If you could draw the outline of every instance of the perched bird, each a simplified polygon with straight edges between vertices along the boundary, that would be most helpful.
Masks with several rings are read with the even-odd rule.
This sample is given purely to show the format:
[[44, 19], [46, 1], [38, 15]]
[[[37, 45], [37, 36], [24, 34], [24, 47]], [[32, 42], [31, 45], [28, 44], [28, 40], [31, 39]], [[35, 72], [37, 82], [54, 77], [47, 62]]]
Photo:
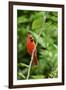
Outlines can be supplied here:
[[[27, 39], [26, 43], [27, 51], [30, 56], [32, 56], [32, 53], [34, 49], [36, 46], [36, 45], [32, 36], [30, 32], [28, 32], [27, 35]], [[32, 64], [34, 65], [38, 65], [37, 53], [37, 49], [35, 49], [33, 57], [33, 61]]]

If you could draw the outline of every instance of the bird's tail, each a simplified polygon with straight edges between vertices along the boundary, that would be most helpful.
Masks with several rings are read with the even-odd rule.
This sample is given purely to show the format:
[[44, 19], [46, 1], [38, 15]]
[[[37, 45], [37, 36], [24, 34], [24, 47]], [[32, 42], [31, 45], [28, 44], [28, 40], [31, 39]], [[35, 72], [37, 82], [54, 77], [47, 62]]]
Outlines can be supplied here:
[[38, 65], [37, 53], [35, 52], [33, 57], [33, 61], [32, 64], [34, 65]]

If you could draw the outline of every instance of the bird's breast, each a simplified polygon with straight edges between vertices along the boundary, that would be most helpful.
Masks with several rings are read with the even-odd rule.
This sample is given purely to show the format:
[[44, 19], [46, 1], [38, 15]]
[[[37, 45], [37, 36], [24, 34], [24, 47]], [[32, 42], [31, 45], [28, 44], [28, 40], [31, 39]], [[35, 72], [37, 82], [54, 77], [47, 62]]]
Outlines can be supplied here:
[[35, 45], [34, 46], [34, 42], [27, 42], [27, 50], [30, 55], [31, 55]]

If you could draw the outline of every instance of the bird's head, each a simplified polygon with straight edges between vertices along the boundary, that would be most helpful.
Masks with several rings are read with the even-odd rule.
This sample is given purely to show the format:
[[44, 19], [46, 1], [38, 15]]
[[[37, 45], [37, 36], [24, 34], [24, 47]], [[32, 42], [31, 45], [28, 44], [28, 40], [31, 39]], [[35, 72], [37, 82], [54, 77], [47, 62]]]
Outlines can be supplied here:
[[27, 36], [30, 41], [33, 41], [34, 40], [30, 32], [29, 33], [28, 31]]

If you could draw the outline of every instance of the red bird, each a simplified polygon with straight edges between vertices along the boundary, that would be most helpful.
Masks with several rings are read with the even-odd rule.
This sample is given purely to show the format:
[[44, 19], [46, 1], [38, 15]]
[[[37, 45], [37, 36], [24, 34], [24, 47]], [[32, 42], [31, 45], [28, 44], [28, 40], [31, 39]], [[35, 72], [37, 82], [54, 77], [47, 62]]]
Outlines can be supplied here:
[[[36, 46], [36, 45], [32, 36], [30, 32], [28, 32], [27, 35], [27, 44], [26, 42], [27, 46], [27, 51], [30, 56], [32, 55], [33, 50]], [[33, 60], [32, 64], [34, 65], [38, 65], [37, 53], [37, 49], [35, 49], [34, 56], [33, 55]]]

